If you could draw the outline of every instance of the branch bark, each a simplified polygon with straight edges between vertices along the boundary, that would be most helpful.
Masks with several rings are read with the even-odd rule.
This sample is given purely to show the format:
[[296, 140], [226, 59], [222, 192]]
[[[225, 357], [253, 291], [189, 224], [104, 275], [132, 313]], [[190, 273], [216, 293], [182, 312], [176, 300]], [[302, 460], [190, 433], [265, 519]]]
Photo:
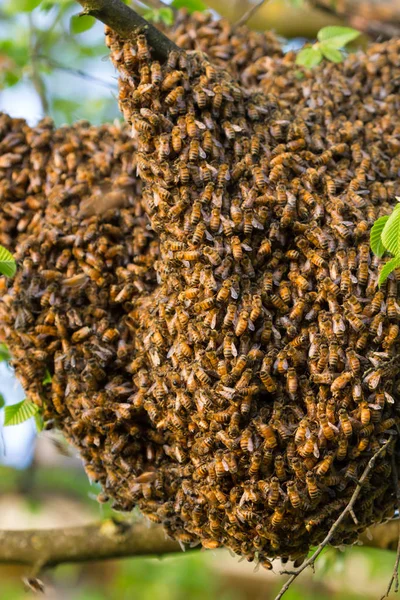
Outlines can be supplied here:
[[155, 57], [160, 60], [165, 60], [171, 51], [180, 49], [171, 40], [137, 13], [120, 0], [78, 0], [84, 10], [81, 14], [90, 15], [101, 21], [110, 27], [124, 39], [132, 39], [139, 33], [145, 34], [148, 41], [154, 52]]
[[[182, 549], [178, 542], [167, 539], [161, 526], [149, 526], [145, 523], [132, 523], [128, 521], [117, 523], [110, 519], [102, 522], [84, 526], [54, 529], [9, 531], [0, 531], [0, 564], [22, 564], [35, 569], [38, 565], [40, 570], [66, 563], [75, 563], [140, 556], [157, 556], [174, 553], [181, 553]], [[398, 540], [398, 519], [372, 528], [360, 538], [364, 546], [395, 551]]]
[[159, 555], [182, 552], [181, 546], [176, 542], [166, 538], [164, 530], [159, 526], [149, 526], [145, 523], [132, 523], [124, 521], [119, 523], [111, 519], [92, 525], [54, 529], [15, 531], [0, 531], [0, 564], [23, 564], [33, 566], [40, 564], [40, 568], [53, 567], [62, 563], [80, 562], [136, 556]]
[[380, 3], [379, 1], [358, 3], [354, 1], [342, 2], [337, 6], [328, 0], [308, 0], [308, 4], [324, 11], [330, 14], [342, 17], [349, 21], [349, 24], [374, 38], [383, 39], [389, 39], [400, 35], [400, 9], [398, 3], [392, 2]]

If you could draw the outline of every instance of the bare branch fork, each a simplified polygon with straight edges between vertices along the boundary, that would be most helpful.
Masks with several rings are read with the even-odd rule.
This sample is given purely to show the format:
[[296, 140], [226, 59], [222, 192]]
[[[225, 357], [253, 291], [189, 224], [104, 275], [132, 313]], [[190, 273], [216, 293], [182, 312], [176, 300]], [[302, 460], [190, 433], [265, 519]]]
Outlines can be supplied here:
[[83, 8], [81, 15], [89, 15], [94, 17], [110, 27], [124, 39], [132, 39], [139, 33], [144, 33], [157, 58], [161, 60], [165, 60], [171, 51], [180, 49], [171, 40], [137, 13], [120, 0], [77, 0]]
[[174, 553], [181, 553], [182, 549], [179, 543], [167, 538], [163, 529], [159, 526], [150, 526], [146, 523], [134, 523], [127, 521], [120, 522], [110, 519], [102, 522], [89, 525], [64, 528], [17, 531], [0, 531], [0, 564], [22, 564], [33, 567], [40, 564], [40, 570], [47, 567], [53, 567], [59, 564], [66, 563], [139, 556], [156, 556]]
[[291, 576], [283, 586], [274, 600], [280, 600], [298, 576], [309, 566], [313, 566], [316, 560], [323, 550], [331, 541], [335, 533], [346, 516], [352, 512], [356, 501], [362, 489], [363, 484], [371, 471], [374, 467], [377, 459], [387, 448], [394, 438], [391, 434], [389, 438], [371, 458], [363, 472], [349, 501], [345, 508], [331, 527], [328, 533], [322, 542], [318, 546], [312, 556], [305, 561], [298, 569], [292, 572]]

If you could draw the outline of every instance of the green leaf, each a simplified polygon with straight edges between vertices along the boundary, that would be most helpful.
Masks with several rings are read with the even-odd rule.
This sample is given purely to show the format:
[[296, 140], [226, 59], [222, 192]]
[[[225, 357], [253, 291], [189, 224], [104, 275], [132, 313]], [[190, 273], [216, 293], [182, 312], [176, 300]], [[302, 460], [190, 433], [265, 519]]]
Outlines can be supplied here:
[[384, 283], [392, 271], [396, 269], [396, 268], [400, 266], [400, 256], [398, 256], [393, 258], [384, 265], [381, 270], [379, 276], [378, 283], [379, 287]]
[[374, 224], [371, 229], [370, 236], [370, 244], [372, 252], [378, 257], [382, 257], [385, 252], [385, 247], [382, 242], [381, 237], [383, 229], [385, 225], [389, 218], [389, 215], [385, 215], [376, 220]]
[[5, 401], [4, 397], [0, 392], [0, 409], [2, 409], [5, 405]]
[[76, 15], [72, 15], [70, 22], [70, 30], [72, 34], [79, 34], [88, 30], [94, 26], [96, 19], [89, 15], [81, 15], [83, 16]]
[[3, 75], [3, 79], [5, 87], [11, 87], [15, 85], [19, 82], [20, 78], [20, 75], [13, 71], [6, 71]]
[[328, 42], [323, 42], [319, 44], [319, 46], [324, 57], [328, 60], [335, 63], [341, 63], [343, 60], [343, 56], [342, 52]]
[[173, 0], [171, 4], [174, 8], [186, 8], [190, 14], [196, 11], [202, 12], [208, 9], [202, 0]]
[[10, 278], [14, 276], [16, 272], [16, 263], [11, 253], [7, 249], [0, 245], [0, 273]]
[[155, 9], [149, 9], [143, 14], [143, 18], [148, 21], [151, 22], [155, 23], [159, 23], [160, 19], [159, 10]]
[[7, 347], [6, 344], [2, 343], [0, 345], [0, 362], [2, 362], [11, 360], [11, 356]]
[[361, 33], [354, 29], [349, 27], [335, 26], [328, 26], [321, 29], [318, 33], [317, 37], [319, 42], [325, 42], [329, 40], [331, 46], [337, 49], [343, 48], [350, 42], [359, 37]]
[[35, 404], [27, 399], [25, 399], [18, 403], [5, 407], [4, 426], [9, 426], [21, 424], [33, 416], [39, 411], [39, 407]]
[[164, 7], [159, 9], [159, 13], [161, 21], [167, 26], [172, 26], [174, 22], [174, 14], [171, 8], [169, 7]]
[[387, 221], [384, 226], [381, 236], [382, 242], [386, 250], [395, 256], [400, 255], [400, 202], [395, 207], [392, 213]]
[[43, 385], [51, 384], [52, 382], [52, 377], [48, 369], [46, 369], [46, 373], [44, 378], [42, 382]]
[[44, 426], [43, 418], [39, 412], [38, 412], [34, 415], [34, 419], [36, 427], [38, 433], [42, 431]]
[[308, 47], [301, 50], [297, 55], [296, 60], [296, 64], [303, 66], [307, 68], [312, 68], [317, 65], [321, 62], [323, 57], [322, 53], [320, 49], [315, 47]]
[[20, 12], [29, 12], [33, 10], [40, 4], [41, 0], [8, 0], [4, 7], [4, 11], [9, 14], [16, 14]]
[[23, 67], [29, 62], [29, 49], [27, 40], [16, 40], [4, 39], [0, 41], [0, 54], [5, 54], [5, 56], [15, 62], [18, 66]]
[[289, 0], [291, 5], [296, 8], [302, 7], [304, 3], [304, 0]]

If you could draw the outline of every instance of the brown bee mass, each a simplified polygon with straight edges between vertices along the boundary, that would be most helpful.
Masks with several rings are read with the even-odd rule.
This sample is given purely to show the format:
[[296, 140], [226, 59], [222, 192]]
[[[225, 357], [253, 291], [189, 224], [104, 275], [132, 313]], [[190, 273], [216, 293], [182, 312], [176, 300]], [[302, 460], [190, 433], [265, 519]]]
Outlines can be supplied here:
[[[179, 18], [174, 35], [181, 45], [192, 50], [193, 36], [186, 36], [185, 23], [199, 33], [200, 47], [226, 67], [213, 66], [202, 53], [172, 53], [163, 66], [153, 60], [143, 35], [136, 43], [122, 41], [108, 29], [105, 36], [120, 77], [120, 107], [134, 132], [134, 143], [122, 127], [91, 128], [84, 123], [54, 131], [46, 120], [33, 129], [20, 122], [1, 116], [1, 243], [14, 247], [21, 267], [0, 302], [1, 323], [19, 375], [30, 397], [44, 407], [45, 418], [54, 420], [81, 452], [89, 477], [100, 482], [117, 509], [130, 510], [137, 504], [151, 520], [162, 523], [169, 535], [189, 545], [201, 541], [206, 548], [225, 547], [268, 566], [268, 557], [300, 559], [321, 540], [348, 502], [368, 461], [398, 425], [399, 317], [397, 272], [378, 290], [379, 260], [369, 253], [369, 230], [376, 218], [389, 212], [399, 191], [400, 41], [391, 41], [352, 55], [339, 65], [324, 64], [299, 78], [292, 53], [284, 56], [271, 36], [258, 36], [200, 16]], [[393, 516], [396, 502], [391, 472], [391, 445], [366, 482], [353, 510], [358, 520], [344, 519], [332, 543], [352, 543], [367, 526]], [[51, 392], [40, 383], [46, 367], [52, 374]]]

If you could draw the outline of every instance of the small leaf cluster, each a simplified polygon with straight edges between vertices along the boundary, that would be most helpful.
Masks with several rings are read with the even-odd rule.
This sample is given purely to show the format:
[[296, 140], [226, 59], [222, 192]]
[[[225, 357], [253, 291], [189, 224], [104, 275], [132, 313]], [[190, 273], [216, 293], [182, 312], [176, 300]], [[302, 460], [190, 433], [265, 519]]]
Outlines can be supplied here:
[[156, 24], [161, 22], [167, 26], [172, 26], [174, 22], [174, 15], [173, 10], [169, 7], [163, 7], [158, 9], [151, 9], [145, 12], [143, 16], [147, 21], [152, 22]]
[[331, 62], [338, 63], [343, 61], [343, 50], [347, 44], [359, 37], [360, 32], [350, 27], [334, 26], [326, 26], [319, 31], [317, 37], [318, 41], [310, 47], [303, 48], [298, 54], [296, 58], [296, 64], [303, 66], [307, 68], [312, 68], [320, 63], [324, 58]]
[[9, 278], [14, 277], [16, 270], [16, 263], [11, 253], [7, 249], [0, 245], [0, 274], [4, 275]]
[[400, 197], [396, 197], [399, 203], [395, 207], [391, 214], [383, 216], [376, 220], [370, 232], [370, 244], [372, 252], [379, 257], [383, 257], [385, 253], [389, 253], [393, 256], [389, 261], [384, 264], [380, 272], [378, 281], [379, 287], [384, 283], [392, 271], [400, 266]]
[[202, 12], [207, 10], [207, 5], [201, 0], [173, 0], [170, 5], [177, 9], [181, 8], [185, 8], [188, 12], [190, 14], [196, 11]]
[[[12, 405], [6, 406], [4, 397], [0, 393], [0, 409], [5, 408], [4, 425], [5, 426], [19, 425], [34, 416], [36, 426], [38, 431], [43, 430], [43, 421], [38, 406], [26, 398], [20, 402]], [[8, 362], [11, 360], [11, 356], [7, 347], [3, 342], [0, 346], [0, 362]], [[51, 384], [52, 380], [52, 376], [47, 368], [42, 382], [43, 386]]]

